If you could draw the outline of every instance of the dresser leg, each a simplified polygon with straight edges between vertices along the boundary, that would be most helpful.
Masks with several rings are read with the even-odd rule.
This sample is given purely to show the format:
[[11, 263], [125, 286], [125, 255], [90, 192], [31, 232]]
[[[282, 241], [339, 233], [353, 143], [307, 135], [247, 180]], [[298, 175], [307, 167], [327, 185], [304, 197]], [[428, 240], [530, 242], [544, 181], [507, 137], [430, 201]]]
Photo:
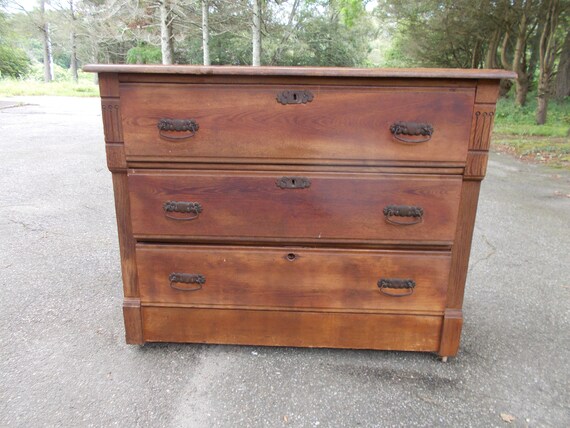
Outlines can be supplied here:
[[442, 357], [441, 356], [441, 361], [442, 363], [446, 363], [448, 361], [448, 357], [446, 356]]
[[137, 344], [141, 345], [144, 344], [142, 329], [142, 319], [141, 314], [140, 299], [136, 298], [125, 298], [123, 304], [123, 310], [125, 329], [126, 343], [131, 344]]
[[441, 337], [440, 348], [438, 353], [443, 362], [447, 361], [447, 357], [452, 356], [456, 356], [458, 351], [463, 321], [462, 310], [460, 309], [449, 309], [448, 307], [445, 311]]

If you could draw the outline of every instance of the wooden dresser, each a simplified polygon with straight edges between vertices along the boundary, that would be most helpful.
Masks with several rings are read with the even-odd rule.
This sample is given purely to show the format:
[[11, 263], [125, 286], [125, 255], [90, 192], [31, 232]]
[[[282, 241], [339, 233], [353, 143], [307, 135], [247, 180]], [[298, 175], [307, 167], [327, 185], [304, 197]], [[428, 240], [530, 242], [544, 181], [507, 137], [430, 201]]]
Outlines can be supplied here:
[[113, 177], [124, 289], [124, 315], [127, 343], [180, 342], [430, 351], [445, 357], [457, 354], [463, 318], [462, 303], [480, 184], [484, 176], [500, 78], [513, 78], [513, 73], [493, 70], [295, 68], [89, 65], [84, 70], [99, 73], [107, 161]]

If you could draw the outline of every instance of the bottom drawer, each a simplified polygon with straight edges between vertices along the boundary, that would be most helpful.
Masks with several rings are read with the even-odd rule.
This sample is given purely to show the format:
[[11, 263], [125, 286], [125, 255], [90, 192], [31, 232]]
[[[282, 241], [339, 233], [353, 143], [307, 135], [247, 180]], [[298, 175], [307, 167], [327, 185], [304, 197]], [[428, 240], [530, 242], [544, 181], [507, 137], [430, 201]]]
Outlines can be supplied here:
[[328, 249], [261, 247], [197, 246], [158, 245], [138, 244], [136, 254], [141, 302], [155, 304], [221, 307], [284, 309], [290, 308], [321, 311], [417, 312], [443, 314], [451, 259], [450, 252]]
[[317, 347], [438, 352], [443, 317], [433, 316], [338, 313], [326, 313], [282, 311], [149, 307], [142, 307], [143, 339], [148, 342], [178, 342], [279, 346]]

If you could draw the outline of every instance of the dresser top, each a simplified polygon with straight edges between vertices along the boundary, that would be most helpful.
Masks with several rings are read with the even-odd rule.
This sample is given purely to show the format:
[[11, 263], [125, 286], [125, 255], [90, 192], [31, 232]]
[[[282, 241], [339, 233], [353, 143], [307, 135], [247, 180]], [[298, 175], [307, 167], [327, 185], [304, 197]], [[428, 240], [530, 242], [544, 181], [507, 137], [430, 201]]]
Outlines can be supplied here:
[[259, 67], [245, 66], [205, 66], [183, 65], [128, 65], [106, 64], [90, 64], [83, 67], [85, 72], [110, 73], [170, 74], [187, 75], [264, 76], [303, 76], [326, 77], [355, 77], [378, 78], [426, 78], [483, 79], [513, 79], [517, 74], [511, 71], [494, 69], [452, 69], [430, 68], [353, 68], [331, 67], [273, 67], [263, 66]]

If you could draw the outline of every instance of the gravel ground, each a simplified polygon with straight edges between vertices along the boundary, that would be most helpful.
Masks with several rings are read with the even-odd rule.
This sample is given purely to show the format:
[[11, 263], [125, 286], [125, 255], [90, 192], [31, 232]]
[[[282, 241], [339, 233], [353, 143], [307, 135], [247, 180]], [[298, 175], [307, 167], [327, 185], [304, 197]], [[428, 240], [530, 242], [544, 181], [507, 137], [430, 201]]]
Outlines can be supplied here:
[[106, 170], [99, 99], [33, 97], [0, 100], [0, 427], [82, 426], [203, 427], [384, 427], [399, 426], [452, 427], [465, 426], [570, 427], [570, 304], [570, 173], [521, 163], [504, 155], [493, 154], [482, 189], [464, 306], [465, 320], [460, 354], [444, 365], [432, 354], [341, 350], [189, 345], [126, 346], [122, 325], [119, 259], [110, 172]]

